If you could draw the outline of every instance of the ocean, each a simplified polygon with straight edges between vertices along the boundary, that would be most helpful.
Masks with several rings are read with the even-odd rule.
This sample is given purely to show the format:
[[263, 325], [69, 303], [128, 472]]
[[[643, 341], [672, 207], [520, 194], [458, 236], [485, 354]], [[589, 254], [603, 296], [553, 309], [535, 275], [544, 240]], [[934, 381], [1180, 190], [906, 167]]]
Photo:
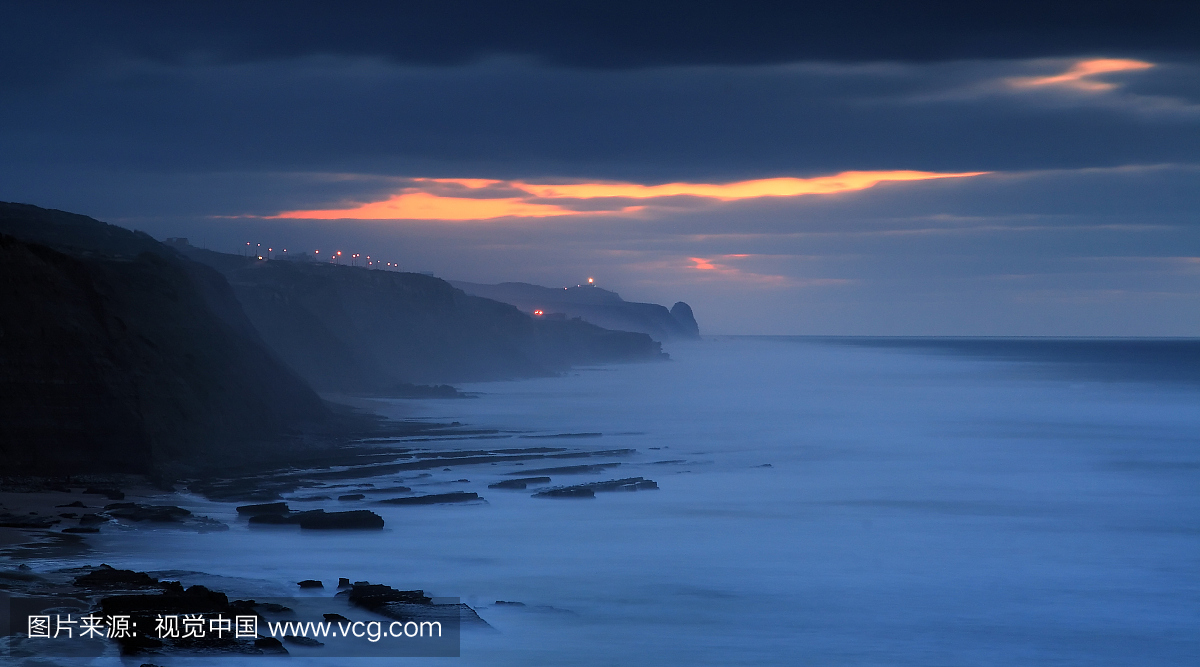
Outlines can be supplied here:
[[[375, 401], [377, 411], [392, 418], [439, 420], [501, 431], [499, 440], [423, 442], [430, 448], [554, 446], [637, 450], [603, 472], [555, 477], [556, 485], [640, 476], [657, 482], [658, 490], [599, 493], [592, 499], [533, 498], [529, 491], [487, 488], [523, 470], [515, 464], [467, 466], [387, 478], [421, 492], [476, 491], [487, 502], [413, 507], [373, 506], [388, 522], [383, 532], [330, 533], [249, 527], [227, 504], [186, 496], [189, 509], [230, 523], [230, 531], [202, 534], [170, 530], [107, 531], [93, 539], [93, 555], [36, 564], [41, 569], [102, 561], [250, 596], [296, 595], [296, 580], [346, 577], [463, 599], [494, 629], [464, 629], [460, 658], [405, 659], [405, 664], [520, 665], [1200, 665], [1200, 379], [1197, 341], [1110, 341], [728, 337], [668, 346], [672, 361], [578, 369], [558, 377], [467, 385], [471, 399]], [[305, 664], [361, 664], [315, 659]]]

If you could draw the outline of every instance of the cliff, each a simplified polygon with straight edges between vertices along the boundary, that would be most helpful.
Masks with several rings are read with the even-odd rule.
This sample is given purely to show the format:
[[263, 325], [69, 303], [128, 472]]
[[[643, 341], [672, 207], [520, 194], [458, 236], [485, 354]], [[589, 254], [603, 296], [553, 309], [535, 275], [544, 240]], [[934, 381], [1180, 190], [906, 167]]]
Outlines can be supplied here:
[[694, 339], [699, 337], [699, 328], [687, 303], [679, 302], [670, 310], [658, 304], [627, 302], [614, 292], [588, 285], [555, 289], [525, 283], [509, 282], [491, 285], [451, 280], [451, 284], [469, 294], [510, 304], [527, 313], [542, 310], [547, 318], [556, 317], [577, 318], [607, 329], [644, 333], [660, 341], [675, 339]]
[[175, 472], [261, 459], [282, 453], [304, 441], [304, 433], [328, 427], [329, 409], [311, 389], [264, 346], [223, 278], [215, 271], [180, 256], [147, 236], [77, 215], [25, 205], [0, 203], [0, 471], [4, 473]]
[[579, 364], [664, 359], [660, 345], [644, 334], [608, 330], [577, 320], [546, 321], [534, 319], [510, 305], [470, 295], [437, 278], [424, 275], [294, 261], [264, 261], [192, 248], [184, 250], [188, 256], [222, 271], [256, 329], [273, 350], [312, 385], [323, 391], [392, 393], [407, 383], [427, 384], [501, 379], [551, 374]]

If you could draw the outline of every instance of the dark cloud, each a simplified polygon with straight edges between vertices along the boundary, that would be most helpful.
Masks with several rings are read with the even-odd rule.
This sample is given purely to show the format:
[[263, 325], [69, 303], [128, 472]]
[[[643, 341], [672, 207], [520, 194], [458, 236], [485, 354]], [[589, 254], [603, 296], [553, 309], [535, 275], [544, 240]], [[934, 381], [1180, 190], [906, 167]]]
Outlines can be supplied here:
[[453, 65], [498, 55], [531, 57], [550, 64], [606, 68], [693, 65], [744, 65], [807, 61], [936, 61], [989, 58], [1007, 59], [1101, 53], [1149, 56], [1196, 54], [1200, 23], [1200, 6], [1185, 0], [1151, 2], [1047, 0], [976, 0], [972, 2], [865, 0], [834, 2], [754, 2], [589, 0], [580, 2], [442, 0], [438, 2], [363, 2], [216, 0], [165, 2], [32, 1], [7, 3], [5, 14], [3, 70], [9, 82], [66, 74], [111, 58], [143, 59], [176, 64], [189, 61], [244, 62], [326, 55], [381, 58], [397, 63]]
[[[1064, 70], [1071, 61], [842, 66], [824, 65], [670, 68], [629, 71], [580, 71], [509, 60], [452, 68], [401, 67], [375, 61], [324, 58], [259, 64], [170, 66], [134, 62], [66, 87], [11, 94], [0, 107], [0, 143], [10, 168], [23, 173], [66, 166], [137, 173], [304, 172], [487, 178], [603, 178], [644, 182], [728, 180], [873, 169], [919, 169], [933, 171], [1018, 170], [1190, 162], [1200, 153], [1200, 107], [1186, 81], [1199, 78], [1196, 66], [1184, 64], [1107, 76], [1118, 88], [1095, 94], [1069, 90], [1015, 90], [1003, 83], [1007, 77]], [[1140, 76], [1158, 77], [1147, 94], [1133, 92]], [[234, 211], [214, 200], [214, 213], [272, 213], [264, 208]], [[302, 208], [307, 204], [276, 200], [275, 206]]]

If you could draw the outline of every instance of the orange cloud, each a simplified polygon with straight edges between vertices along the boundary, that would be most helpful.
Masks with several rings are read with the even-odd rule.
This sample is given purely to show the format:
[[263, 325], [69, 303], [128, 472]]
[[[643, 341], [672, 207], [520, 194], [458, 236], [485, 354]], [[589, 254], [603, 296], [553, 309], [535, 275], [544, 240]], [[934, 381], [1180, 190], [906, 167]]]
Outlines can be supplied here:
[[310, 219], [398, 219], [459, 221], [491, 219], [505, 217], [540, 217], [626, 213], [642, 210], [645, 206], [631, 206], [619, 200], [643, 200], [687, 196], [724, 202], [752, 198], [830, 194], [867, 189], [884, 182], [913, 181], [978, 176], [989, 172], [944, 173], [902, 170], [898, 171], [852, 171], [812, 178], [773, 178], [718, 184], [694, 183], [673, 183], [654, 185], [615, 182], [556, 184], [542, 184], [482, 179], [412, 179], [412, 184], [384, 201], [361, 204], [351, 208], [287, 211], [271, 217]]
[[1100, 92], [1114, 89], [1116, 84], [1093, 80], [1092, 77], [1106, 73], [1141, 70], [1155, 67], [1153, 63], [1127, 59], [1094, 59], [1080, 61], [1061, 74], [1051, 76], [1014, 78], [1009, 80], [1011, 84], [1017, 87], [1026, 87], [1059, 86], [1090, 92]]
[[439, 196], [424, 192], [409, 192], [392, 196], [384, 201], [365, 204], [350, 209], [294, 211], [284, 212], [273, 218], [325, 219], [358, 219], [367, 220], [390, 219], [432, 220], [479, 220], [506, 217], [542, 217], [575, 214], [575, 211], [564, 209], [556, 205], [532, 203], [516, 198], [483, 199]]
[[[689, 269], [705, 272], [705, 279], [713, 278], [735, 280], [762, 284], [781, 285], [792, 283], [791, 279], [786, 276], [754, 273], [726, 264], [719, 263], [713, 259], [697, 257], [690, 257], [686, 259], [692, 263]], [[728, 254], [718, 256], [718, 259], [726, 260], [746, 258], [752, 256], [747, 254]]]
[[763, 197], [783, 197], [818, 194], [829, 194], [866, 189], [887, 181], [908, 181], [977, 176], [988, 172], [944, 173], [914, 171], [850, 171], [831, 176], [808, 178], [774, 178], [719, 184], [673, 183], [649, 186], [629, 183], [609, 183], [550, 185], [514, 183], [515, 186], [543, 198], [583, 198], [608, 197], [641, 199], [676, 196], [691, 196], [709, 198], [725, 201]]

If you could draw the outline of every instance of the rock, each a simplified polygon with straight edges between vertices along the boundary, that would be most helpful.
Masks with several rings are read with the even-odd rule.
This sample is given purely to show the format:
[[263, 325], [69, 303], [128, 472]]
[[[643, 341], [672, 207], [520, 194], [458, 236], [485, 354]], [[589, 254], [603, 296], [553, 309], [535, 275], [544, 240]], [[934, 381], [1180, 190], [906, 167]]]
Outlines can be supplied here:
[[254, 640], [254, 647], [262, 649], [275, 649], [284, 650], [281, 641], [272, 637], [260, 637]]
[[338, 499], [340, 501], [350, 501], [361, 500], [365, 498], [365, 495], [361, 493], [357, 493], [353, 494], [347, 494], [339, 496]]
[[579, 487], [568, 487], [548, 490], [533, 494], [532, 497], [553, 498], [595, 498], [595, 492], [590, 489]]
[[453, 493], [434, 494], [419, 496], [394, 498], [377, 501], [382, 504], [403, 505], [419, 505], [466, 502], [482, 500], [476, 492], [451, 492]]
[[[102, 616], [128, 615], [133, 628], [137, 629], [134, 635], [117, 639], [123, 655], [137, 654], [149, 650], [169, 654], [176, 649], [210, 651], [217, 654], [240, 653], [267, 653], [287, 654], [280, 643], [273, 639], [262, 644], [240, 640], [228, 633], [222, 638], [209, 634], [204, 638], [156, 638], [153, 632], [158, 617], [170, 615], [201, 615], [205, 617], [223, 616], [229, 619], [238, 615], [256, 615], [255, 607], [266, 609], [273, 607], [280, 612], [291, 611], [280, 605], [258, 605], [253, 601], [229, 600], [225, 594], [199, 585], [185, 589], [179, 582], [158, 582], [161, 592], [156, 594], [122, 594], [103, 598], [95, 614]], [[106, 570], [108, 576], [116, 576]]]
[[522, 607], [526, 606], [525, 603], [516, 601], [509, 601], [497, 600], [494, 605], [501, 606], [518, 606]]
[[424, 595], [423, 590], [398, 590], [385, 585], [362, 582], [356, 582], [349, 591], [339, 593], [339, 595], [348, 595], [349, 603], [369, 609], [376, 609], [386, 604], [395, 602], [426, 605], [432, 603], [432, 599]]
[[277, 502], [273, 503], [269, 503], [240, 506], [236, 508], [237, 514], [242, 515], [277, 514], [285, 514], [291, 511], [286, 502]]
[[157, 522], [178, 522], [184, 518], [191, 516], [191, 511], [175, 506], [144, 505], [135, 503], [119, 503], [107, 505], [104, 509], [106, 514], [113, 518], [127, 519], [136, 522], [146, 521]]
[[675, 303], [670, 310], [670, 314], [687, 333], [688, 336], [694, 338], [699, 337], [699, 328], [691, 308], [687, 303], [681, 301]]
[[81, 501], [75, 501], [69, 504], [59, 505], [55, 506], [58, 508], [86, 508], [87, 506]]
[[95, 527], [81, 527], [70, 527], [62, 530], [63, 533], [69, 533], [73, 534], [80, 533], [100, 533], [100, 529]]
[[109, 521], [107, 517], [92, 513], [84, 514], [80, 519], [80, 525], [83, 526], [92, 525], [102, 523]]
[[384, 521], [382, 517], [368, 510], [356, 510], [343, 512], [323, 512], [309, 514], [300, 520], [301, 529], [383, 529]]
[[305, 580], [298, 582], [298, 586], [303, 589], [310, 588], [323, 588], [323, 583], [318, 580], [313, 580]]
[[338, 613], [324, 613], [323, 616], [326, 622], [348, 622], [351, 620]]
[[[109, 596], [102, 599], [100, 605], [104, 615], [123, 614], [151, 615], [158, 614], [212, 614], [223, 613], [228, 616], [230, 611], [234, 609], [224, 593], [212, 590], [200, 585], [191, 586], [185, 590], [179, 582], [156, 582], [163, 589], [162, 593], [150, 595], [142, 594]], [[242, 614], [247, 612], [239, 608]]]
[[339, 579], [338, 584], [338, 588], [348, 587], [351, 585], [349, 579], [343, 577]]
[[534, 494], [533, 497], [563, 498], [587, 498], [594, 497], [595, 492], [635, 491], [642, 490], [654, 490], [659, 487], [655, 482], [639, 477], [576, 485], [551, 489]]
[[118, 489], [108, 488], [88, 488], [83, 491], [83, 494], [100, 495], [104, 495], [110, 500], [123, 500], [125, 497], [125, 493]]
[[319, 647], [324, 646], [324, 643], [313, 638], [301, 636], [287, 635], [282, 638], [286, 642], [307, 647]]
[[163, 584], [158, 580], [143, 572], [116, 569], [106, 564], [102, 564], [90, 573], [75, 578], [74, 586], [95, 589], [123, 589], [146, 588], [163, 588]]
[[501, 489], [526, 489], [529, 484], [543, 484], [550, 483], [551, 478], [546, 476], [541, 477], [530, 477], [508, 480], [504, 480], [496, 483], [490, 484], [488, 488]]

